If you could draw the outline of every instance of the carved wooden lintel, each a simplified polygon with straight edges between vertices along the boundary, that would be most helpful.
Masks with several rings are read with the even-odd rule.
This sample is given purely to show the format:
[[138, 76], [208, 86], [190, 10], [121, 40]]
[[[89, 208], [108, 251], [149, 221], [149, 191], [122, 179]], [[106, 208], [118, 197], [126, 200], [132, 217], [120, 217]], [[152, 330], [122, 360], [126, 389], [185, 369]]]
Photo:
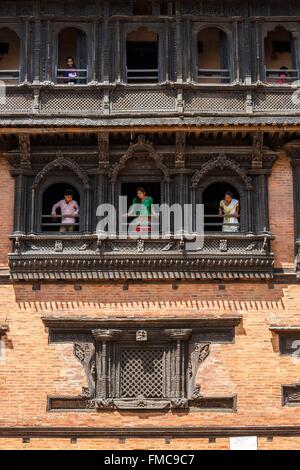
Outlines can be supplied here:
[[94, 337], [97, 342], [100, 341], [104, 342], [111, 341], [118, 339], [122, 334], [122, 330], [110, 329], [105, 330], [99, 329], [97, 330], [92, 330], [92, 333]]

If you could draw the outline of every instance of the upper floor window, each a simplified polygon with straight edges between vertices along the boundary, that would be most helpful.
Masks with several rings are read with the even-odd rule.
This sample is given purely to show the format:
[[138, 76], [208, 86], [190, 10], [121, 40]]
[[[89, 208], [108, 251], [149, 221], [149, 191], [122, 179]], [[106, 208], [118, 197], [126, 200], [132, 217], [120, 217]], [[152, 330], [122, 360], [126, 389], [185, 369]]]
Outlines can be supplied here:
[[157, 34], [144, 27], [132, 32], [127, 35], [126, 51], [127, 53], [126, 72], [127, 83], [157, 83], [159, 76], [158, 51], [159, 39]]
[[269, 32], [265, 40], [264, 46], [265, 52], [265, 72], [266, 82], [280, 85], [291, 84], [293, 81], [298, 80], [299, 74], [298, 68], [296, 66], [296, 59], [294, 45], [294, 40], [291, 33], [281, 26], [279, 26], [273, 31]]
[[133, 15], [141, 16], [145, 16], [152, 15], [152, 2], [150, 1], [140, 1], [138, 0], [133, 2]]
[[240, 194], [231, 184], [220, 182], [222, 183], [217, 182], [210, 185], [203, 191], [203, 200], [205, 215], [205, 231], [209, 231], [231, 233], [235, 233], [240, 231]]
[[228, 39], [225, 32], [215, 27], [211, 27], [200, 31], [197, 38], [198, 69], [198, 81], [201, 83], [230, 83], [229, 53], [228, 46]]
[[0, 79], [5, 81], [8, 84], [13, 84], [19, 81], [20, 71], [20, 40], [17, 34], [13, 31], [7, 28], [2, 28], [0, 31]]
[[175, 11], [175, 0], [165, 0], [143, 1], [138, 0], [133, 2], [133, 15], [142, 16], [148, 16], [153, 15], [157, 16], [161, 15], [166, 16], [172, 16]]
[[88, 73], [88, 61], [87, 38], [86, 33], [76, 28], [66, 28], [59, 33], [58, 40], [58, 57], [56, 75], [57, 84], [75, 84], [80, 85], [87, 83]]
[[45, 190], [42, 196], [41, 230], [44, 232], [49, 232], [58, 231], [62, 233], [77, 232], [79, 231], [79, 226], [80, 196], [75, 187], [64, 183], [58, 183], [52, 185]]

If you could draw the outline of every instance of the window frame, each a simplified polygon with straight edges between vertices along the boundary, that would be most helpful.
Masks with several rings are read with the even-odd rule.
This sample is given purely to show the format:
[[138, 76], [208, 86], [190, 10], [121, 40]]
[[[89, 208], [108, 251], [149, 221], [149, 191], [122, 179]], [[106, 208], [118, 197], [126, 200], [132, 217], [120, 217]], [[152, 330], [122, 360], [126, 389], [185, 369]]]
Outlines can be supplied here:
[[[36, 201], [37, 199], [36, 209], [35, 220], [34, 220], [35, 232], [40, 235], [51, 235], [55, 236], [59, 235], [78, 235], [82, 234], [85, 230], [86, 224], [86, 215], [84, 212], [81, 216], [81, 212], [85, 210], [86, 203], [85, 192], [83, 187], [79, 179], [72, 175], [61, 175], [60, 171], [56, 169], [57, 174], [53, 173], [50, 175], [48, 174], [44, 181], [42, 181], [37, 190]], [[79, 224], [78, 231], [71, 232], [66, 234], [59, 233], [59, 226], [57, 231], [50, 231], [42, 230], [42, 224], [41, 226], [42, 218], [43, 198], [45, 191], [54, 185], [60, 183], [66, 183], [66, 188], [68, 184], [69, 185], [73, 186], [78, 192], [80, 196], [80, 211]]]

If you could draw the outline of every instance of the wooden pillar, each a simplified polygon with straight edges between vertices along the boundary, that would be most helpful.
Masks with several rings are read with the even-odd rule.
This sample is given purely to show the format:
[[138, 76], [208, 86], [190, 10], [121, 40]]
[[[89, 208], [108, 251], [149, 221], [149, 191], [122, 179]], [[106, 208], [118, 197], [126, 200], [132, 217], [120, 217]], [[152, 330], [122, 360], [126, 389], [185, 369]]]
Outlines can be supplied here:
[[109, 380], [113, 378], [109, 376], [109, 359], [110, 355], [109, 353], [110, 343], [117, 340], [121, 336], [122, 332], [121, 330], [93, 330], [92, 333], [95, 339], [96, 343], [96, 369], [97, 373], [96, 384], [96, 397], [104, 399], [109, 398], [110, 385]]

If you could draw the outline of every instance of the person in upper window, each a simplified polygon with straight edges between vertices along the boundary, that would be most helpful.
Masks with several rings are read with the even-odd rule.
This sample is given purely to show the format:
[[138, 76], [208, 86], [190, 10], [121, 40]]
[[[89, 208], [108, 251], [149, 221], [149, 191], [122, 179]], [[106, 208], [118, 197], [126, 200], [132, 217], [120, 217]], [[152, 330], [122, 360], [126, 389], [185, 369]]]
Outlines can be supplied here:
[[232, 192], [228, 191], [225, 193], [224, 200], [220, 200], [219, 211], [219, 215], [223, 217], [223, 221], [222, 232], [239, 232], [239, 201], [233, 198]]
[[73, 200], [74, 194], [73, 189], [67, 189], [64, 194], [64, 198], [52, 206], [52, 218], [58, 218], [57, 209], [60, 209], [61, 213], [61, 221], [60, 232], [74, 232], [76, 220], [79, 216], [79, 206], [77, 202]]
[[64, 73], [64, 77], [66, 77], [66, 82], [74, 84], [77, 83], [76, 77], [77, 78], [78, 77], [77, 70], [77, 69], [74, 58], [70, 56], [66, 58], [66, 69]]
[[[137, 232], [145, 231], [149, 232], [151, 228], [151, 218], [153, 202], [153, 198], [151, 196], [147, 196], [145, 189], [141, 187], [137, 189], [136, 197], [133, 200], [133, 204], [129, 211], [129, 216], [132, 215], [138, 218], [137, 220], [138, 222], [136, 229]], [[142, 206], [139, 211], [139, 205]]]
[[288, 68], [284, 66], [283, 65], [280, 69], [279, 75], [279, 79], [275, 82], [278, 84], [286, 84], [287, 82], [288, 72], [287, 74]]

